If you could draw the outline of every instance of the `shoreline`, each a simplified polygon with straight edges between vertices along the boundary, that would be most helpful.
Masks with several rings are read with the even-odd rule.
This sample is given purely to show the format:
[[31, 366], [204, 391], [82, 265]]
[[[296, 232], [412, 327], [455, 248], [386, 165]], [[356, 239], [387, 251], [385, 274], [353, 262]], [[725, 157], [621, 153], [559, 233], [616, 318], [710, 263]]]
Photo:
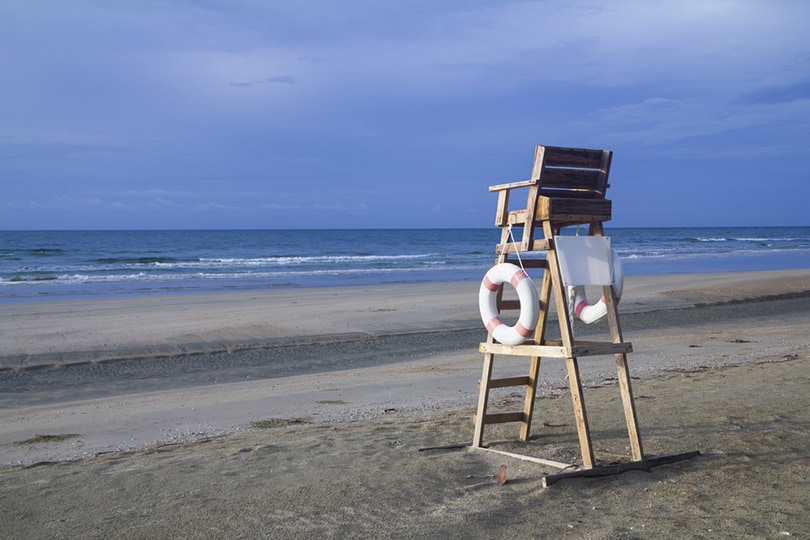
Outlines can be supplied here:
[[[22, 370], [34, 367], [214, 353], [369, 338], [394, 334], [421, 333], [481, 328], [477, 304], [478, 282], [458, 282], [253, 291], [68, 300], [28, 303], [0, 304], [0, 316], [9, 323], [0, 342], [0, 370]], [[619, 313], [630, 313], [748, 301], [755, 299], [787, 298], [810, 294], [810, 269], [729, 273], [628, 276]]]

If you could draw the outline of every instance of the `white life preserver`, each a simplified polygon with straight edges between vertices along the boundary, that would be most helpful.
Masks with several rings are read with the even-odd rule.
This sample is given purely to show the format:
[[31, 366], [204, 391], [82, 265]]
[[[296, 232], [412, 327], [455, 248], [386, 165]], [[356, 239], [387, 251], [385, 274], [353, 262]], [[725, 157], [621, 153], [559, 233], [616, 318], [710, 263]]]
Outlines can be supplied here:
[[[583, 322], [587, 324], [591, 324], [600, 320], [607, 315], [607, 309], [604, 294], [601, 296], [600, 300], [593, 304], [588, 303], [584, 286], [574, 286], [568, 288], [569, 296], [571, 300], [572, 314], [577, 317]], [[611, 250], [612, 268], [612, 286], [618, 303], [620, 299], [623, 291], [623, 268], [619, 257], [615, 250]]]
[[[522, 343], [527, 339], [532, 336], [539, 317], [539, 300], [537, 292], [531, 279], [524, 270], [511, 263], [501, 263], [492, 267], [486, 274], [482, 281], [479, 291], [479, 307], [482, 320], [488, 331], [498, 342], [507, 345], [517, 345]], [[497, 309], [497, 293], [503, 283], [509, 282], [515, 289], [519, 298], [521, 311], [519, 319], [514, 326], [508, 326], [503, 322]]]

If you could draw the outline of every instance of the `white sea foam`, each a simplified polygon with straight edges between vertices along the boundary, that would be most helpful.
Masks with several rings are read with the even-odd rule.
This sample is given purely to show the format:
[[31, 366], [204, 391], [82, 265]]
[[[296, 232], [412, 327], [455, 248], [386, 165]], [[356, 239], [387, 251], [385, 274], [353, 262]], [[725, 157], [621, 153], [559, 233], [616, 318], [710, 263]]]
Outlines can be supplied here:
[[[382, 283], [457, 280], [478, 280], [494, 261], [499, 232], [497, 228], [475, 230], [293, 231], [114, 231], [0, 232], [0, 302], [5, 298], [114, 293], [132, 291], [220, 290], [238, 288], [293, 287], [348, 285], [372, 285]], [[626, 274], [723, 271], [810, 267], [810, 227], [789, 228], [691, 229], [609, 229], [612, 245], [626, 263]]]

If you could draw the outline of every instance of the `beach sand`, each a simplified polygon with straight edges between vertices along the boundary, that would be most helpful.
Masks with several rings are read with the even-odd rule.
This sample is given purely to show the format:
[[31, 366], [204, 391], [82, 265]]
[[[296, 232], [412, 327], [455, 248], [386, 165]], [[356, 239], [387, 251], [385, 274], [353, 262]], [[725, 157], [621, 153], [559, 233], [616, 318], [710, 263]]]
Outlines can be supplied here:
[[[541, 478], [556, 469], [471, 448], [424, 451], [419, 449], [470, 441], [482, 360], [476, 344], [485, 338], [477, 312], [477, 282], [24, 303], [0, 305], [3, 335], [0, 348], [0, 502], [3, 536], [18, 538], [238, 538], [492, 538], [810, 538], [810, 432], [807, 387], [810, 377], [810, 271], [628, 277], [620, 309], [625, 338], [635, 346], [629, 360], [645, 455], [701, 451], [697, 457], [644, 472], [633, 471], [601, 479], [567, 479], [543, 489]], [[516, 424], [486, 427], [485, 441], [491, 448], [569, 462], [581, 459], [563, 362], [544, 361], [531, 439], [518, 443]], [[612, 357], [581, 360], [586, 402], [597, 460], [610, 463], [629, 452]], [[521, 397], [512, 389], [493, 394], [495, 407], [514, 408]], [[495, 366], [503, 374], [525, 374], [526, 360], [509, 358]], [[574, 332], [585, 337], [607, 330], [577, 325]], [[495, 481], [504, 464], [506, 483]]]

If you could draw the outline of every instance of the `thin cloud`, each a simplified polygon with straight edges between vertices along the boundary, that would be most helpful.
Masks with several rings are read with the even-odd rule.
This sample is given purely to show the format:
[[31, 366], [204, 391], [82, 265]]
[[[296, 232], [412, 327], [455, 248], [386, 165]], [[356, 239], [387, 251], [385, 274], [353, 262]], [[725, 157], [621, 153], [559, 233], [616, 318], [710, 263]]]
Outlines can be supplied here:
[[285, 75], [285, 76], [270, 77], [244, 82], [231, 82], [230, 86], [242, 88], [246, 88], [270, 84], [295, 84], [293, 77]]
[[295, 203], [284, 204], [276, 203], [261, 204], [261, 209], [270, 210], [276, 212], [316, 214], [360, 214], [368, 212], [369, 208], [365, 203], [346, 204], [342, 203], [333, 203], [329, 204], [319, 203], [315, 203], [308, 205], [303, 205]]
[[55, 128], [33, 129], [27, 128], [21, 129], [5, 128], [0, 131], [0, 145], [48, 145], [78, 147], [122, 147], [131, 144], [135, 141], [116, 134], [87, 132], [74, 129]]
[[770, 104], [789, 103], [802, 100], [810, 100], [810, 80], [805, 80], [796, 83], [776, 86], [770, 86], [757, 89], [739, 96], [735, 101], [740, 104]]

